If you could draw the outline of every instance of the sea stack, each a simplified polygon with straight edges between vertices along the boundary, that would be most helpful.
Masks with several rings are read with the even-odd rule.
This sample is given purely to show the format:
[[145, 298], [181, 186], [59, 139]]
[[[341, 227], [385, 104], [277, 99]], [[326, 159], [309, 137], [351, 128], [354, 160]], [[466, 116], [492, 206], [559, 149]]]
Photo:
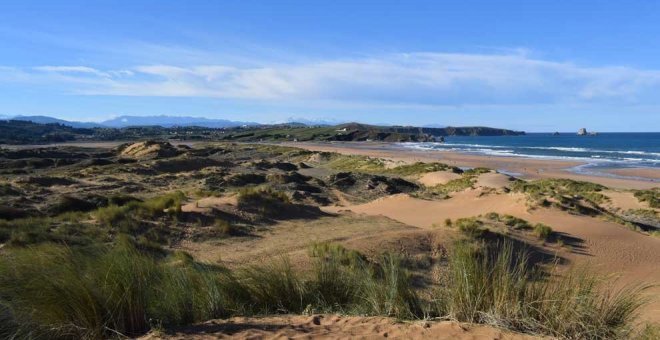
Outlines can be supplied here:
[[587, 135], [587, 131], [586, 128], [580, 128], [577, 133], [577, 135], [582, 136]]

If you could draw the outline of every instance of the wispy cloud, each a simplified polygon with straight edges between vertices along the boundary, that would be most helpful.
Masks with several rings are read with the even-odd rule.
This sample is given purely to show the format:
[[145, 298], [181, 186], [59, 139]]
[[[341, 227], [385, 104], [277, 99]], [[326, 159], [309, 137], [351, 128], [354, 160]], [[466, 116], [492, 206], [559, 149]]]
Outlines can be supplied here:
[[[265, 63], [261, 66], [244, 66], [213, 64], [187, 66], [167, 65], [144, 65], [128, 67], [120, 70], [105, 70], [84, 66], [39, 66], [28, 69], [0, 68], [0, 81], [18, 81], [27, 79], [55, 85], [72, 93], [84, 95], [213, 97], [235, 99], [273, 101], [334, 102], [348, 104], [374, 104], [387, 106], [424, 105], [518, 105], [622, 101], [644, 105], [660, 103], [657, 93], [660, 89], [660, 71], [615, 66], [609, 67], [588, 67], [562, 62], [534, 59], [527, 53], [488, 54], [426, 53], [409, 53], [340, 60], [322, 60], [300, 63]], [[12, 72], [20, 77], [7, 77]]]

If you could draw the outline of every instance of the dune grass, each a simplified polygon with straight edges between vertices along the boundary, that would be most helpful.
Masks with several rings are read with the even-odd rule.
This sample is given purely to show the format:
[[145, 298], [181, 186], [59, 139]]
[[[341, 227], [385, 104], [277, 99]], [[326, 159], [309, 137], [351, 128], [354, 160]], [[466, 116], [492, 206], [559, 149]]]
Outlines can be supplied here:
[[138, 250], [129, 238], [121, 238], [114, 247], [75, 250], [62, 246], [48, 245], [14, 250], [0, 258], [0, 304], [6, 308], [0, 326], [0, 336], [13, 335], [17, 338], [61, 338], [65, 339], [96, 338], [137, 335], [146, 332], [153, 326], [150, 322], [161, 322], [168, 325], [182, 324], [217, 316], [220, 314], [208, 297], [216, 288], [211, 274], [215, 274], [212, 269], [196, 267], [191, 262], [183, 263], [175, 258], [160, 262]]
[[186, 253], [176, 252], [164, 258], [144, 253], [129, 237], [120, 237], [115, 245], [71, 249], [63, 246], [47, 245], [14, 249], [0, 257], [0, 338], [100, 338], [141, 335], [151, 329], [194, 323], [214, 318], [241, 315], [288, 313], [294, 314], [319, 312], [389, 316], [401, 319], [416, 319], [435, 316], [466, 322], [480, 323], [523, 332], [575, 339], [589, 338], [594, 339], [624, 338], [630, 334], [638, 309], [644, 302], [641, 294], [644, 287], [636, 286], [614, 291], [606, 289], [602, 281], [584, 271], [574, 271], [561, 275], [544, 272], [530, 263], [528, 252], [514, 250], [509, 243], [487, 246], [476, 241], [460, 242], [453, 247], [431, 300], [419, 297], [401, 255], [385, 254], [369, 259], [358, 253], [333, 244], [317, 244], [310, 248], [312, 263], [307, 270], [295, 269], [285, 257], [261, 264], [231, 270], [197, 263]]
[[239, 208], [243, 210], [257, 213], [266, 217], [275, 217], [281, 215], [286, 207], [291, 203], [289, 196], [283, 192], [274, 190], [269, 187], [249, 187], [240, 190], [238, 193], [237, 203]]
[[581, 214], [592, 215], [597, 215], [603, 212], [599, 205], [606, 202], [610, 199], [600, 192], [608, 188], [599, 184], [589, 182], [566, 179], [542, 179], [540, 180], [528, 181], [518, 180], [513, 182], [512, 190], [518, 192], [526, 193], [531, 200], [538, 205], [543, 206], [555, 206], [563, 210], [574, 211]]
[[655, 189], [643, 190], [639, 190], [635, 191], [634, 196], [641, 202], [647, 202], [651, 208], [660, 208], [660, 188], [653, 188]]
[[490, 324], [499, 327], [529, 333], [572, 339], [602, 339], [625, 338], [631, 334], [637, 313], [645, 301], [642, 297], [643, 286], [628, 286], [619, 290], [609, 289], [602, 280], [583, 270], [574, 270], [560, 275], [552, 272], [548, 275], [530, 263], [528, 252], [514, 250], [512, 244], [504, 243], [494, 247], [475, 247], [474, 243], [458, 243], [449, 257], [449, 268], [444, 279], [444, 284], [438, 292], [437, 312], [457, 321]]

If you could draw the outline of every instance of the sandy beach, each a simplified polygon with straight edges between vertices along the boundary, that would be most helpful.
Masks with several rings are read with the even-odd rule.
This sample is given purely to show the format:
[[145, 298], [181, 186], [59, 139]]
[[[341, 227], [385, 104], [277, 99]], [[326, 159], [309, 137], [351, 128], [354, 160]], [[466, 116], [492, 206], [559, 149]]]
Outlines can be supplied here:
[[566, 178], [593, 182], [617, 189], [647, 189], [660, 186], [660, 170], [647, 168], [607, 169], [599, 169], [597, 174], [583, 174], [570, 171], [569, 169], [585, 164], [580, 162], [559, 160], [537, 159], [518, 157], [510, 157], [463, 154], [455, 152], [436, 150], [422, 150], [408, 149], [393, 143], [363, 142], [340, 142], [324, 143], [298, 142], [296, 143], [284, 143], [287, 145], [317, 151], [335, 152], [384, 158], [407, 163], [416, 162], [440, 162], [459, 167], [485, 167], [527, 179], [554, 178]]

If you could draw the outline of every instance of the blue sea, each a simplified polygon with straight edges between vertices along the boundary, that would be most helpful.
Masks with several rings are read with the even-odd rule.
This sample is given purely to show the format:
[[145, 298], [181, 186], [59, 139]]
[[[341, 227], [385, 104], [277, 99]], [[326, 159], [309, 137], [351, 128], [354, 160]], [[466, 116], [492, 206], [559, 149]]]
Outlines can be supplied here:
[[401, 143], [402, 146], [419, 149], [440, 150], [445, 150], [463, 153], [497, 156], [518, 157], [579, 161], [585, 163], [571, 171], [587, 173], [593, 172], [600, 168], [628, 168], [633, 167], [660, 168], [660, 133], [603, 133], [593, 136], [579, 136], [574, 133], [564, 133], [556, 136], [550, 133], [530, 133], [522, 136], [455, 136], [445, 137], [445, 143]]

